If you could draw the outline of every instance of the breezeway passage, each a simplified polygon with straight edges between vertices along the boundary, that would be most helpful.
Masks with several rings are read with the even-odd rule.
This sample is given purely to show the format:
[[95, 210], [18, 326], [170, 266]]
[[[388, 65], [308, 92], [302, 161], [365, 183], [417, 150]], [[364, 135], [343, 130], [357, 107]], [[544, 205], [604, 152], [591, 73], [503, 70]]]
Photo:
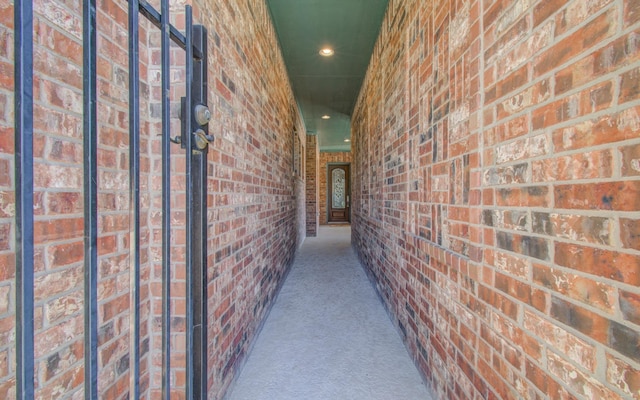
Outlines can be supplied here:
[[350, 244], [350, 226], [321, 226], [318, 237], [306, 239], [242, 371], [227, 400], [360, 399], [432, 399], [360, 264]]

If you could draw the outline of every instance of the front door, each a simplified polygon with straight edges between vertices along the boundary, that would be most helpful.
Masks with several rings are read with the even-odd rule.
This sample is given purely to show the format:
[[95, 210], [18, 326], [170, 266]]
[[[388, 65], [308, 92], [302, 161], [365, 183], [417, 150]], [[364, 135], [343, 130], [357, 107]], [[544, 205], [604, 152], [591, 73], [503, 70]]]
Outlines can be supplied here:
[[341, 222], [347, 224], [350, 220], [350, 165], [329, 165], [328, 206], [328, 222], [333, 223]]

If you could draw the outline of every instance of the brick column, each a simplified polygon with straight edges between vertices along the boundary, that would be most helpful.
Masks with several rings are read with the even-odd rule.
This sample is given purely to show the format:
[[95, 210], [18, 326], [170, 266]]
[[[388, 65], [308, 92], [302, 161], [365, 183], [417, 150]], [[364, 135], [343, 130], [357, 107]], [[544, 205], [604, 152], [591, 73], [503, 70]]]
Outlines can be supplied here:
[[317, 136], [307, 135], [306, 138], [306, 214], [306, 234], [310, 237], [315, 237], [317, 234], [318, 220], [318, 172], [319, 150], [317, 140]]

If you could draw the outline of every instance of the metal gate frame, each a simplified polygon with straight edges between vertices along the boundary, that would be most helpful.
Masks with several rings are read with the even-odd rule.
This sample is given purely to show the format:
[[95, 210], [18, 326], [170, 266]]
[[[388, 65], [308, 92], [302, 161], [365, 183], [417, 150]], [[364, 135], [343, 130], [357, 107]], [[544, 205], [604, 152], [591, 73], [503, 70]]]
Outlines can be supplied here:
[[[140, 301], [140, 188], [139, 41], [138, 26], [140, 13], [161, 31], [162, 156], [162, 399], [170, 399], [170, 238], [170, 142], [179, 143], [186, 151], [186, 230], [187, 234], [186, 265], [187, 374], [186, 399], [206, 399], [207, 395], [207, 284], [207, 226], [207, 159], [208, 145], [213, 139], [208, 133], [208, 123], [211, 115], [207, 107], [207, 32], [203, 26], [193, 24], [192, 7], [185, 6], [186, 26], [184, 35], [169, 23], [169, 0], [161, 0], [161, 12], [155, 9], [144, 0], [129, 0], [129, 32], [130, 218], [131, 323], [130, 330], [130, 398], [139, 399], [140, 349], [139, 305]], [[14, 0], [15, 143], [16, 231], [16, 323], [18, 327], [16, 338], [16, 390], [18, 399], [32, 399], [34, 395], [34, 207], [33, 190], [33, 0]], [[98, 304], [97, 299], [98, 269], [97, 246], [98, 236], [97, 137], [97, 91], [96, 0], [83, 0], [83, 124], [84, 250], [84, 399], [98, 399]], [[170, 116], [169, 49], [171, 40], [186, 51], [186, 96], [183, 100], [181, 137], [170, 139]]]

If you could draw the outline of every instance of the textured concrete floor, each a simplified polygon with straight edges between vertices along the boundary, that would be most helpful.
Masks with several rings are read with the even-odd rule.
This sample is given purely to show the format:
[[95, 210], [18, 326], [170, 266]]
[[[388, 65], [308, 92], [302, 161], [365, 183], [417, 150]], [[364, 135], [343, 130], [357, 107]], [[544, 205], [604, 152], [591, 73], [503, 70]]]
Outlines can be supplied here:
[[227, 396], [227, 400], [276, 400], [393, 399], [432, 399], [367, 277], [350, 246], [350, 227], [329, 227], [320, 228], [318, 237], [306, 239], [241, 373]]

